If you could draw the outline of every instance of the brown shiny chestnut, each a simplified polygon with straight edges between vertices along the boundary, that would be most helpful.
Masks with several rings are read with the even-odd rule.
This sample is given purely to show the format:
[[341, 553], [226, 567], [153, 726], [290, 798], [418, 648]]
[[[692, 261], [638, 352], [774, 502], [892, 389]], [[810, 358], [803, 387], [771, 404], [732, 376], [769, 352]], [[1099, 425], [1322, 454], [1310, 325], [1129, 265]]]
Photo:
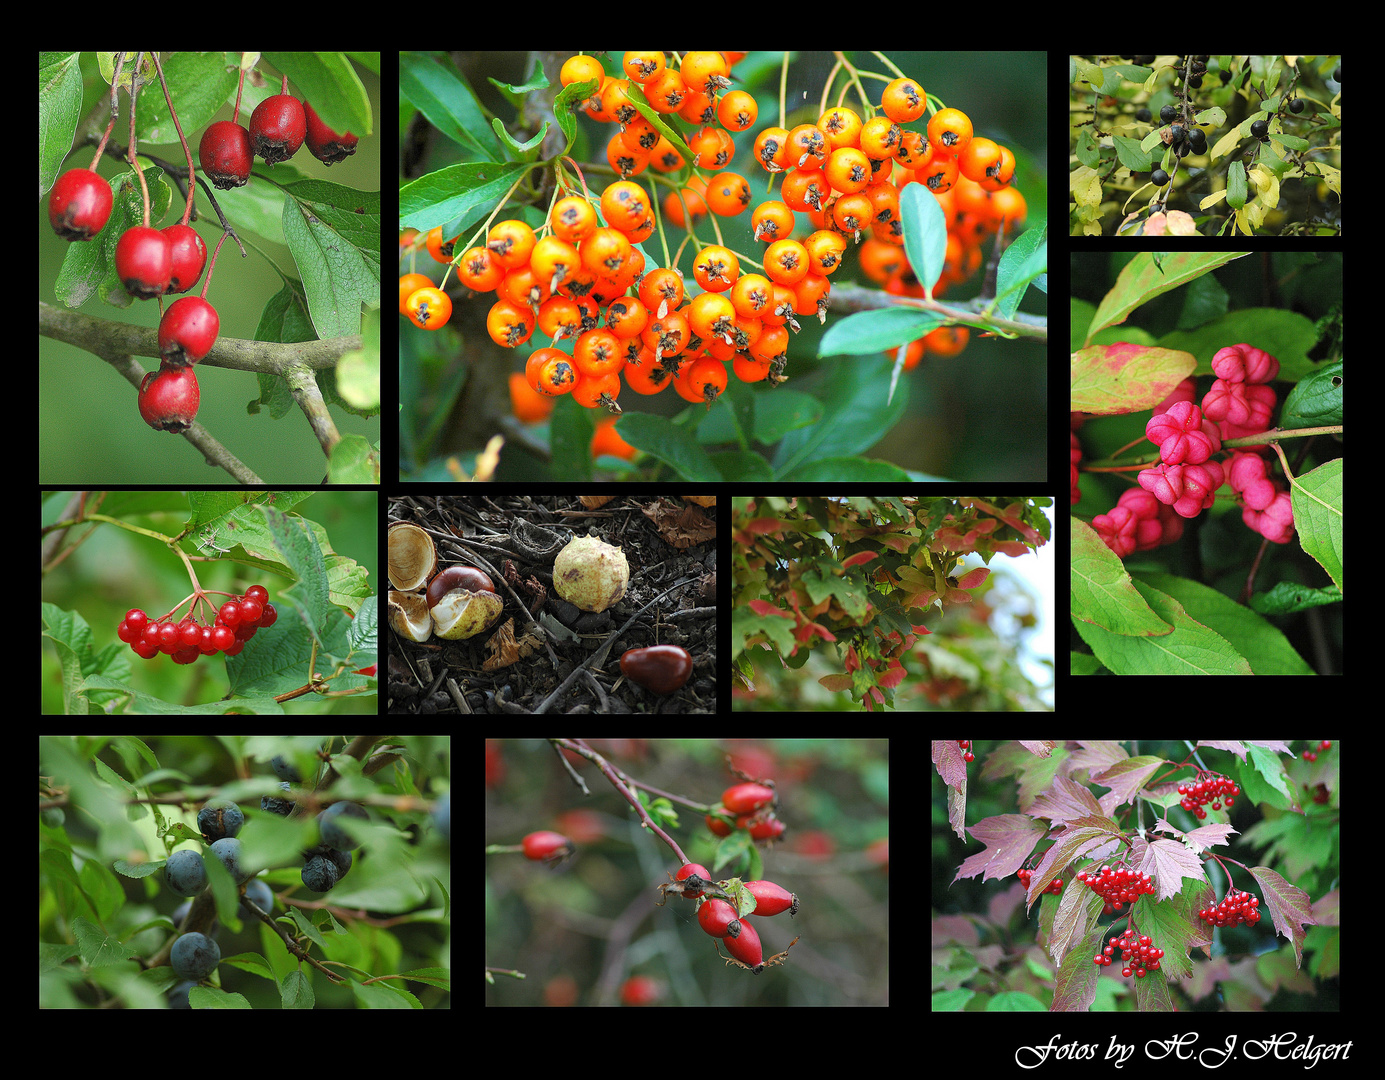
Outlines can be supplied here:
[[621, 670], [625, 677], [656, 694], [665, 695], [671, 694], [686, 683], [692, 671], [693, 662], [689, 653], [681, 647], [670, 645], [657, 645], [625, 651], [620, 660]]
[[455, 589], [463, 589], [473, 592], [495, 592], [493, 583], [487, 574], [475, 568], [463, 566], [453, 566], [439, 573], [431, 582], [427, 591], [427, 601], [430, 608], [434, 608], [445, 595]]

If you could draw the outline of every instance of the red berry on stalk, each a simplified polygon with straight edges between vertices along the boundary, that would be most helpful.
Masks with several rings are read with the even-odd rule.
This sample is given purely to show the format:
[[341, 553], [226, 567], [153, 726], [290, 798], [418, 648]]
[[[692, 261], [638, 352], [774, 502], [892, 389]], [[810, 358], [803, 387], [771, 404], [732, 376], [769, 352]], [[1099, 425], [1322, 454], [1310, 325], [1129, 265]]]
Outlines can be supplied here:
[[217, 188], [225, 190], [245, 185], [250, 175], [253, 159], [249, 134], [245, 128], [232, 121], [220, 121], [209, 125], [199, 144], [199, 159], [202, 172]]
[[216, 341], [219, 333], [219, 317], [214, 307], [201, 296], [188, 296], [173, 302], [166, 310], [160, 322], [158, 334], [159, 347], [164, 363], [172, 368], [195, 364], [206, 356]]
[[200, 394], [195, 374], [191, 368], [173, 368], [164, 366], [157, 372], [147, 372], [140, 386], [138, 404], [142, 418], [153, 428], [179, 434], [189, 429], [196, 416], [200, 402]]
[[306, 142], [311, 154], [326, 165], [341, 161], [355, 153], [358, 137], [348, 132], [343, 135], [339, 135], [324, 124], [310, 104], [305, 100], [303, 106], [306, 118]]
[[770, 803], [775, 798], [773, 789], [754, 783], [743, 783], [727, 789], [722, 796], [722, 803], [732, 814], [745, 814], [750, 813]]
[[270, 165], [290, 159], [302, 145], [306, 136], [307, 121], [303, 105], [290, 95], [280, 94], [268, 98], [257, 106], [252, 114], [249, 127], [249, 137], [253, 151]]
[[205, 266], [208, 252], [205, 243], [197, 232], [188, 225], [174, 224], [161, 230], [170, 242], [172, 257], [172, 271], [168, 292], [174, 294], [185, 293], [195, 285]]
[[525, 836], [522, 841], [524, 855], [531, 860], [555, 860], [560, 859], [571, 853], [573, 849], [570, 841], [563, 835], [549, 831], [538, 831]]
[[84, 241], [92, 239], [103, 229], [111, 214], [113, 203], [112, 191], [107, 181], [90, 169], [74, 168], [61, 175], [50, 190], [48, 208], [50, 223], [58, 236], [70, 241]]
[[157, 230], [146, 226], [133, 226], [124, 232], [117, 243], [115, 255], [115, 265], [117, 276], [131, 296], [142, 299], [151, 299], [165, 293], [170, 284], [172, 269], [172, 254], [168, 237]]

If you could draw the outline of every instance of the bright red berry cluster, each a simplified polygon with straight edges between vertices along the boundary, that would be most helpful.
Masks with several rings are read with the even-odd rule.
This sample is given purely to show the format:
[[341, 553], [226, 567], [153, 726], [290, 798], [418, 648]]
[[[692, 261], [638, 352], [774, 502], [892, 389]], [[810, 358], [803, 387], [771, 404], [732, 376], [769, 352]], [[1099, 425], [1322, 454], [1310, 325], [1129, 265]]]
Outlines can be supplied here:
[[1209, 802], [1213, 811], [1222, 809], [1220, 799], [1224, 796], [1228, 808], [1234, 805], [1234, 797], [1240, 794], [1240, 787], [1225, 776], [1210, 774], [1191, 783], [1183, 783], [1178, 786], [1178, 793], [1184, 796], [1180, 803], [1184, 809], [1194, 813], [1200, 819], [1205, 819], [1207, 814], [1201, 807]]
[[[1027, 890], [1029, 886], [1033, 871], [1027, 868], [1021, 868], [1017, 873], [1018, 878]], [[1056, 895], [1060, 894], [1064, 883], [1062, 879], [1054, 879], [1044, 891]]]
[[1242, 923], [1253, 926], [1259, 921], [1259, 899], [1245, 891], [1232, 889], [1218, 905], [1198, 911], [1199, 918], [1218, 927], [1233, 927]]
[[213, 624], [203, 625], [191, 614], [174, 623], [170, 615], [152, 620], [142, 609], [131, 609], [119, 625], [116, 635], [143, 659], [152, 659], [160, 653], [169, 655], [176, 664], [191, 664], [200, 657], [223, 652], [228, 656], [236, 656], [259, 628], [272, 626], [277, 620], [277, 610], [268, 601], [268, 593], [264, 587], [256, 585], [249, 588], [244, 596], [236, 596], [221, 606]]
[[1315, 762], [1318, 756], [1318, 752], [1322, 751], [1326, 751], [1330, 749], [1332, 745], [1331, 741], [1321, 741], [1316, 751], [1312, 750], [1305, 751], [1304, 755], [1305, 759], [1311, 762]]
[[1136, 936], [1135, 929], [1127, 929], [1121, 936], [1111, 938], [1100, 955], [1094, 956], [1094, 963], [1098, 966], [1111, 966], [1115, 951], [1122, 951], [1122, 975], [1128, 978], [1133, 974], [1138, 978], [1144, 978], [1149, 971], [1160, 969], [1164, 950], [1154, 947], [1148, 935]]
[[963, 757], [965, 762], [969, 763], [974, 760], [974, 754], [969, 750], [970, 744], [970, 740], [958, 740], [958, 747], [964, 751]]
[[[754, 840], [771, 840], [779, 838], [785, 830], [785, 823], [775, 815], [775, 790], [758, 783], [748, 782], [731, 786], [723, 793], [721, 805], [706, 817], [707, 826], [716, 836], [727, 837], [736, 829], [747, 829]], [[725, 820], [725, 816], [734, 816], [734, 827]]]
[[1127, 866], [1119, 865], [1114, 867], [1102, 866], [1095, 872], [1084, 870], [1078, 873], [1077, 878], [1104, 899], [1113, 911], [1120, 911], [1123, 903], [1133, 903], [1141, 895], [1155, 893], [1154, 883], [1146, 872], [1137, 872]]

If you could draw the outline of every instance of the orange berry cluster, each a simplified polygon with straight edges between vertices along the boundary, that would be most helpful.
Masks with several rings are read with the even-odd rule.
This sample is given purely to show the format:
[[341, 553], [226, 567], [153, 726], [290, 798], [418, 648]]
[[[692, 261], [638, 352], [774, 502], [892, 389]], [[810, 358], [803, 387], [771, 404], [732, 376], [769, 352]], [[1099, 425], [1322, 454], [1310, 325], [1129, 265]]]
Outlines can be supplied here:
[[[664, 198], [664, 215], [678, 226], [707, 212], [739, 216], [755, 202], [745, 177], [728, 169], [735, 152], [731, 133], [750, 130], [758, 115], [752, 95], [730, 89], [730, 68], [742, 53], [685, 52], [676, 71], [662, 52], [626, 52], [620, 76], [610, 76], [595, 56], [575, 55], [563, 64], [559, 78], [564, 86], [591, 82], [594, 90], [579, 106], [591, 118], [620, 126], [605, 146], [606, 161], [621, 178], [604, 188], [596, 205], [582, 194], [564, 193], [552, 205], [543, 237], [517, 218], [496, 223], [484, 242], [457, 255], [437, 228], [425, 240], [434, 259], [455, 263], [461, 284], [474, 291], [498, 294], [486, 318], [489, 335], [510, 349], [528, 343], [536, 327], [555, 344], [534, 350], [525, 363], [525, 381], [539, 395], [571, 394], [581, 405], [614, 410], [623, 384], [638, 394], [656, 394], [672, 384], [683, 399], [711, 404], [728, 385], [727, 363], [742, 382], [781, 381], [795, 315], [824, 318], [833, 275], [852, 240], [861, 245], [862, 272], [898, 295], [924, 295], [904, 256], [899, 189], [910, 183], [924, 183], [941, 202], [950, 233], [946, 266], [933, 294], [973, 274], [981, 262], [980, 243], [1003, 224], [1024, 219], [1024, 198], [1009, 185], [1016, 166], [1012, 152], [973, 133], [971, 120], [957, 109], [936, 109], [922, 132], [899, 127], [923, 119], [929, 100], [916, 80], [897, 77], [882, 91], [881, 114], [863, 119], [849, 107], [832, 107], [813, 124], [762, 129], [754, 140], [755, 163], [780, 178], [779, 198], [762, 201], [752, 211], [753, 236], [764, 244], [762, 273], [742, 273], [741, 256], [721, 245], [700, 246], [692, 266], [698, 293], [685, 292], [684, 278], [672, 268], [650, 267], [638, 246], [656, 231], [655, 209], [644, 186], [629, 179], [650, 168], [665, 175], [685, 168], [685, 148], [675, 146], [630, 103], [641, 95], [657, 114], [676, 114], [696, 128], [685, 140], [695, 168], [713, 173]], [[444, 293], [407, 275], [401, 279], [401, 312], [426, 330], [445, 325], [452, 305]], [[966, 344], [966, 328], [945, 327], [931, 335], [937, 352], [954, 355]], [[813, 232], [795, 240], [798, 213], [806, 216]], [[573, 341], [571, 354], [555, 346], [566, 337]]]

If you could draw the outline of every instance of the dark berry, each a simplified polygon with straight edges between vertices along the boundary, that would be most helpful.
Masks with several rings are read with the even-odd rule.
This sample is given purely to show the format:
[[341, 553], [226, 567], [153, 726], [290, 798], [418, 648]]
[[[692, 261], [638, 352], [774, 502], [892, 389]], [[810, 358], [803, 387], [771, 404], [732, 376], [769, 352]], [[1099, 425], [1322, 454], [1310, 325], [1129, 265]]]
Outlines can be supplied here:
[[1170, 104], [1162, 107], [1160, 114], [1161, 122], [1165, 124], [1171, 123], [1177, 114], [1178, 111], [1175, 105]]
[[1165, 185], [1169, 182], [1169, 176], [1162, 168], [1156, 168], [1151, 175], [1152, 182], [1157, 186], [1161, 187]]
[[1305, 106], [1303, 100], [1296, 98], [1289, 103], [1290, 111], [1296, 114], [1301, 113]]
[[1251, 133], [1254, 138], [1263, 138], [1267, 135], [1268, 129], [1268, 123], [1264, 120], [1255, 120], [1251, 126]]

